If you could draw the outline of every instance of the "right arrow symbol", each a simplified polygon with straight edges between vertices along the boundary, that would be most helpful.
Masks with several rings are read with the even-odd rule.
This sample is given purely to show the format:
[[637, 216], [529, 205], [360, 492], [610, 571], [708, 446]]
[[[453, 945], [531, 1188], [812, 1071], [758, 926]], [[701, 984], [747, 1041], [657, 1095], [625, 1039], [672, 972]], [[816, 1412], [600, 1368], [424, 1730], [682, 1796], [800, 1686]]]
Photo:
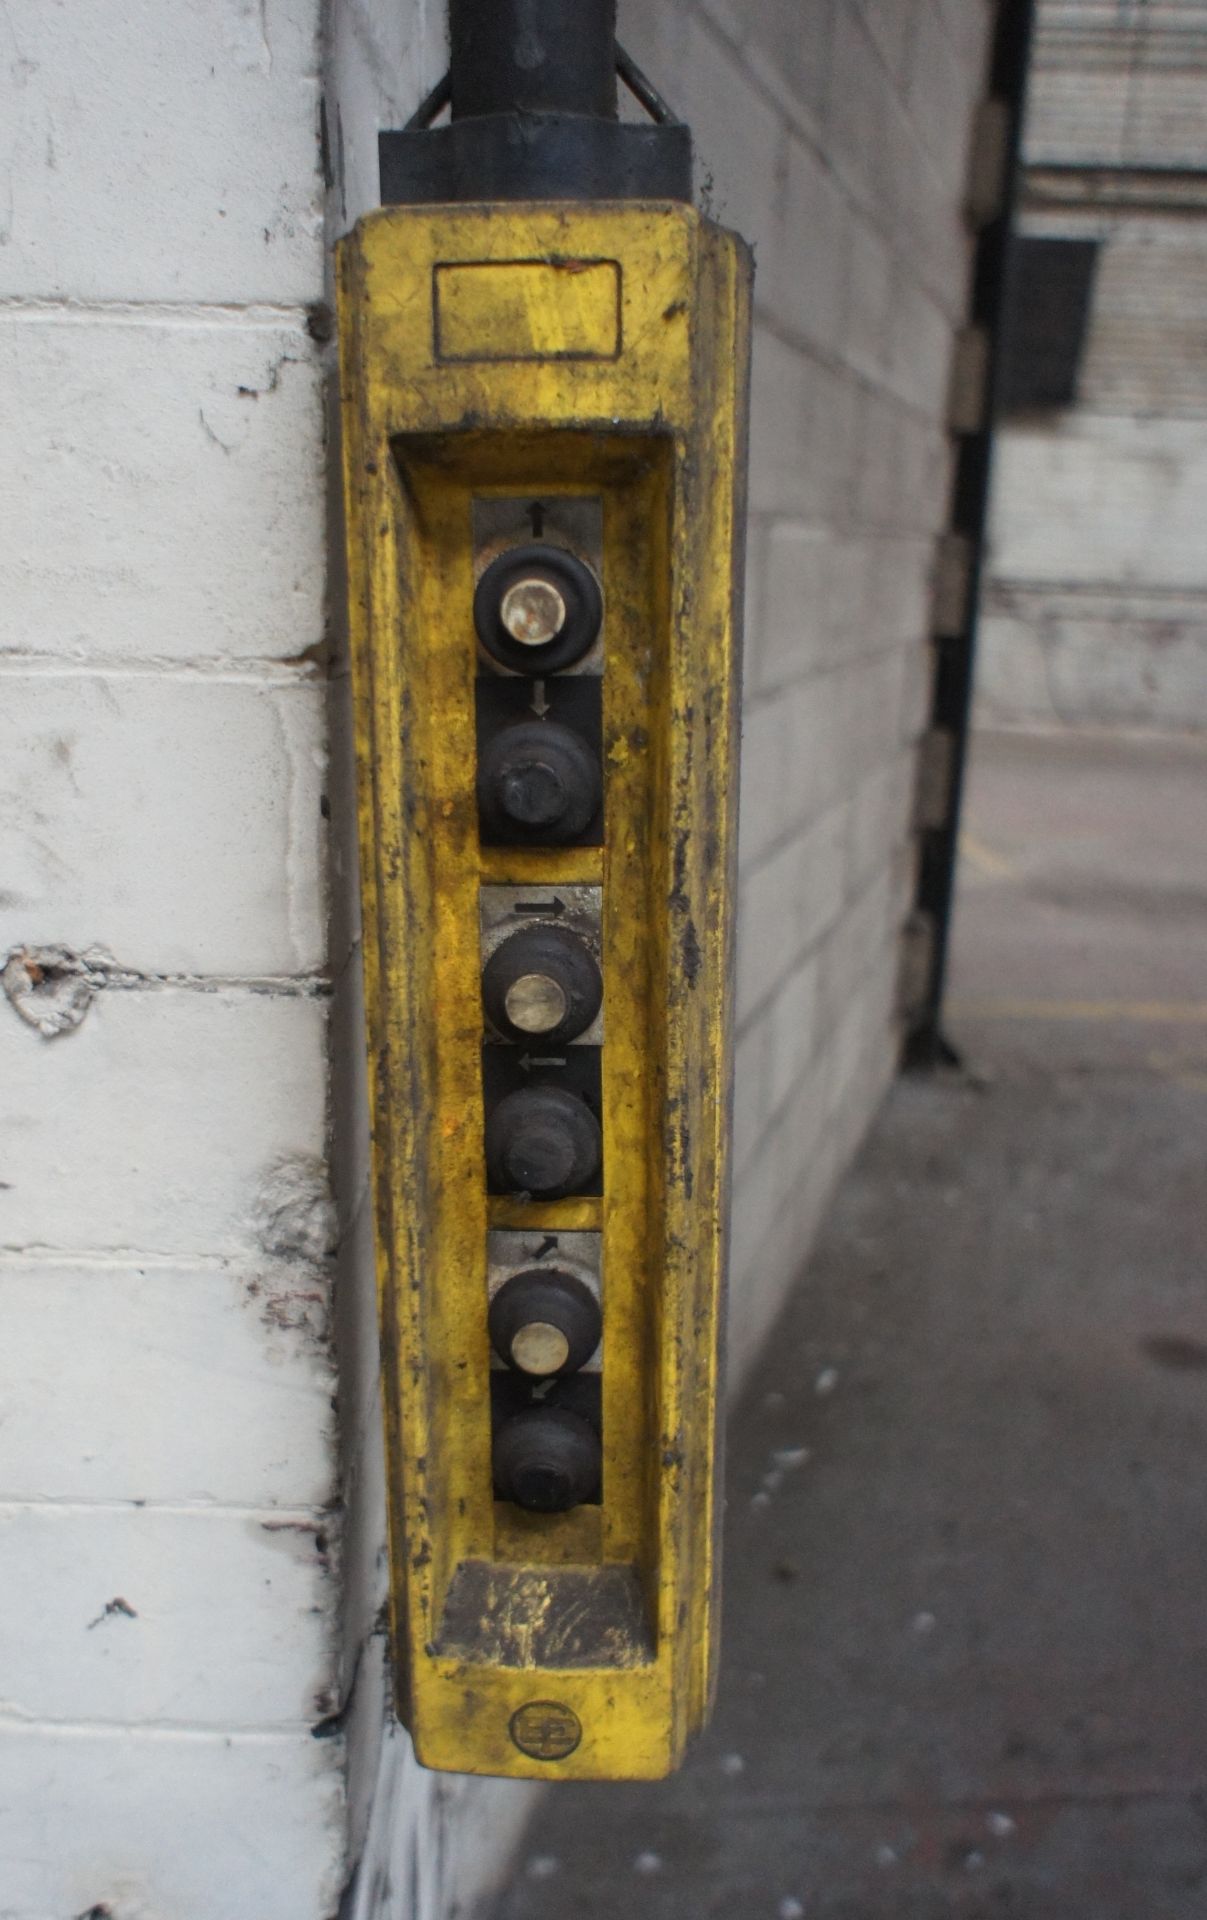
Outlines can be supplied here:
[[512, 909], [514, 913], [525, 915], [562, 915], [566, 910], [564, 901], [555, 895], [550, 901], [516, 901]]

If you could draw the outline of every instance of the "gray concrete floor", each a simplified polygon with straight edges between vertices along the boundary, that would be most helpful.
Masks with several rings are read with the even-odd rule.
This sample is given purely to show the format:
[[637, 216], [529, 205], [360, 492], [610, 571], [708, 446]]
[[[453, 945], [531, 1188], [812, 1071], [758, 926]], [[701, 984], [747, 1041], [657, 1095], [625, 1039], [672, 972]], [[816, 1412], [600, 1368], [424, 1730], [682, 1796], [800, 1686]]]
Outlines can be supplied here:
[[655, 1787], [568, 1787], [545, 1796], [495, 1920], [697, 1920], [734, 1913], [790, 1920], [1207, 1920], [1207, 742], [986, 737], [975, 748], [953, 966], [950, 1030], [965, 1054], [965, 1072], [900, 1082], [841, 1192], [802, 1283], [730, 1428], [723, 1675], [716, 1721], [678, 1777]]

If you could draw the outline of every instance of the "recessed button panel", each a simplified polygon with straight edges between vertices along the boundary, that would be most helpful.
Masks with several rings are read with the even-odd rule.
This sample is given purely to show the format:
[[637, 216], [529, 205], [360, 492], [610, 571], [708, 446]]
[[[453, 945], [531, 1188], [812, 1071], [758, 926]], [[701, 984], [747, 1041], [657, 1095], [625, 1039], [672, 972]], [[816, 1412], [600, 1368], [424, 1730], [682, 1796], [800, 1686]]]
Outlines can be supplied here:
[[[541, 853], [589, 843], [602, 817], [604, 798], [597, 725], [600, 678], [608, 671], [604, 605], [596, 567], [581, 546], [585, 534], [593, 546], [600, 520], [587, 502], [534, 501], [492, 504], [474, 592], [473, 623], [479, 646], [477, 799], [482, 846], [530, 848], [539, 874]], [[601, 889], [584, 884], [542, 889], [536, 886], [482, 889], [484, 1157], [489, 1192], [523, 1208], [604, 1192], [600, 1056], [604, 983], [600, 961]], [[602, 1320], [598, 1292], [553, 1264], [513, 1272], [490, 1297], [488, 1323], [493, 1352], [508, 1370], [540, 1391], [580, 1369], [601, 1348]], [[560, 1512], [598, 1496], [601, 1461], [598, 1394], [589, 1408], [502, 1401], [495, 1395], [493, 1471], [497, 1496], [534, 1511]], [[508, 531], [541, 534], [549, 521], [552, 538], [507, 538]], [[563, 704], [558, 688], [577, 681], [577, 697]], [[525, 692], [506, 691], [509, 677], [522, 683]]]

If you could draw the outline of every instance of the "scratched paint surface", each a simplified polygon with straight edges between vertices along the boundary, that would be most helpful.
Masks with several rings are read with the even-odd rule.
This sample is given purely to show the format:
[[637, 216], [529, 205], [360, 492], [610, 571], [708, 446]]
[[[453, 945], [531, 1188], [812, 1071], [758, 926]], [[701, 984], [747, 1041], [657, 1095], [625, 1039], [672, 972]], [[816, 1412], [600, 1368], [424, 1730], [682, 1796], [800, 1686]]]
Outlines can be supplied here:
[[[733, 485], [742, 457], [748, 270], [741, 245], [685, 208], [387, 210], [364, 221], [341, 255], [345, 443], [370, 1019], [399, 1706], [425, 1763], [457, 1770], [571, 1777], [658, 1776], [676, 1764], [711, 1695], [715, 1604], [713, 1463], [725, 1222], [738, 506]], [[478, 885], [555, 878], [534, 852], [479, 851], [473, 799], [472, 497], [488, 493], [586, 492], [604, 505], [606, 843], [602, 860], [556, 856], [558, 880], [604, 885], [604, 1199], [549, 1203], [522, 1216], [549, 1228], [601, 1228], [607, 1286], [604, 1362], [604, 1499], [597, 1528], [557, 1515], [530, 1538], [531, 1566], [516, 1564], [517, 1528], [491, 1498], [484, 1278], [487, 1208], [482, 1163]], [[550, 344], [551, 359], [492, 358], [488, 301], [472, 314], [482, 358], [457, 367], [438, 362], [432, 270], [535, 261], [557, 267], [540, 280], [555, 300], [563, 277], [575, 293], [575, 322], [527, 320], [524, 338]], [[582, 1743], [554, 1763], [519, 1751], [507, 1729], [536, 1686], [578, 1716]], [[599, 339], [619, 288], [617, 357], [571, 359], [557, 345], [572, 336]], [[485, 1596], [487, 1615], [448, 1614], [455, 1592]], [[515, 346], [516, 305], [504, 301], [497, 320], [502, 347]], [[491, 1204], [490, 1225], [510, 1224], [515, 1203]]]

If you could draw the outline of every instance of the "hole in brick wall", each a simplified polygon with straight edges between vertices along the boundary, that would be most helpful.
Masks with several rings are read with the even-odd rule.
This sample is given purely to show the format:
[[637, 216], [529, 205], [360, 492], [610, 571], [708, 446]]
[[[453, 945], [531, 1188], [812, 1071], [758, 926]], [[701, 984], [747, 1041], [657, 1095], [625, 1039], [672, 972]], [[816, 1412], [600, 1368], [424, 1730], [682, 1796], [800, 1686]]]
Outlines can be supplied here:
[[16, 949], [8, 957], [0, 977], [7, 998], [18, 1015], [47, 1039], [78, 1029], [86, 1015], [98, 989], [106, 983], [106, 971], [98, 956], [77, 954], [64, 947], [48, 946]]

